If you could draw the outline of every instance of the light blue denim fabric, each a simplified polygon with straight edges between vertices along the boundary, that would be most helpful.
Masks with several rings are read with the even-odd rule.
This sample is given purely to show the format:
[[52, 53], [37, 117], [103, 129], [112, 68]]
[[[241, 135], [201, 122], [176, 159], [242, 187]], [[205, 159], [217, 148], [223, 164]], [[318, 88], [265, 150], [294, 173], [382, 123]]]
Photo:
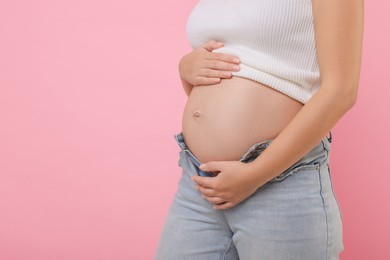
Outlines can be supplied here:
[[[320, 143], [302, 158], [282, 173], [257, 189], [252, 195], [232, 208], [220, 210], [212, 208], [213, 204], [201, 196], [201, 192], [194, 189], [195, 183], [191, 180], [191, 176], [197, 174], [203, 176], [213, 177], [213, 173], [201, 171], [198, 167], [201, 163], [192, 153], [185, 144], [182, 133], [173, 135], [180, 148], [178, 164], [182, 169], [182, 174], [178, 183], [178, 187], [168, 211], [155, 254], [154, 260], [218, 260], [222, 259], [261, 260], [332, 260], [339, 259], [340, 252], [344, 250], [342, 235], [342, 215], [332, 185], [329, 164], [332, 136], [323, 138]], [[255, 159], [274, 139], [271, 139], [254, 144], [245, 152], [239, 161], [249, 162]]]

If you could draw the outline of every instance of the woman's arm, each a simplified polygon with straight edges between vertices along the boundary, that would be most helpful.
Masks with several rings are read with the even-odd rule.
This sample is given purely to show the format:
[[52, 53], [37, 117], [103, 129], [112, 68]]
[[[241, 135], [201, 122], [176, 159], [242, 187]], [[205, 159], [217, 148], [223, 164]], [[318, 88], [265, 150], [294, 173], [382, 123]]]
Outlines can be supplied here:
[[273, 141], [251, 164], [251, 173], [258, 175], [259, 186], [280, 174], [300, 159], [318, 144], [328, 132], [356, 102], [359, 82], [364, 21], [364, 0], [346, 0], [342, 1], [336, 0], [312, 0], [316, 38], [316, 46], [321, 78], [320, 88], [296, 115], [293, 119]]

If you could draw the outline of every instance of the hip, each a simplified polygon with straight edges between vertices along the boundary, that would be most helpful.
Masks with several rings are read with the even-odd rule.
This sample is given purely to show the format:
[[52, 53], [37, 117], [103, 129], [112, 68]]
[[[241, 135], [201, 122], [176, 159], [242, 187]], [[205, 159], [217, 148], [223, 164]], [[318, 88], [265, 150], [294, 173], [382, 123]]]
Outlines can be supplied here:
[[[188, 149], [181, 133], [174, 136], [180, 148], [180, 155], [178, 163], [182, 170], [182, 175], [168, 215], [168, 219], [165, 230], [164, 243], [159, 248], [171, 253], [176, 252], [183, 256], [194, 253], [194, 249], [199, 250], [199, 256], [206, 248], [211, 259], [219, 259], [219, 255], [224, 253], [219, 251], [226, 243], [222, 238], [231, 232], [232, 236], [225, 239], [234, 241], [229, 249], [229, 254], [236, 255], [246, 259], [284, 259], [288, 258], [301, 259], [339, 259], [339, 254], [344, 248], [343, 241], [342, 218], [331, 180], [329, 162], [331, 146], [331, 138], [324, 137], [314, 148], [301, 159], [280, 175], [258, 188], [252, 195], [232, 208], [221, 210], [214, 210], [211, 203], [202, 197], [200, 192], [194, 188], [191, 176], [196, 175], [212, 177], [212, 175], [199, 169], [199, 162]], [[256, 143], [241, 156], [240, 161], [249, 162], [255, 159], [268, 147], [272, 139]], [[190, 236], [185, 236], [186, 242], [181, 238], [172, 238], [171, 234], [189, 234], [185, 229], [200, 231], [194, 233], [201, 234], [206, 230], [211, 230], [201, 239]], [[214, 242], [221, 241], [221, 245]], [[174, 245], [171, 249], [167, 245]]]

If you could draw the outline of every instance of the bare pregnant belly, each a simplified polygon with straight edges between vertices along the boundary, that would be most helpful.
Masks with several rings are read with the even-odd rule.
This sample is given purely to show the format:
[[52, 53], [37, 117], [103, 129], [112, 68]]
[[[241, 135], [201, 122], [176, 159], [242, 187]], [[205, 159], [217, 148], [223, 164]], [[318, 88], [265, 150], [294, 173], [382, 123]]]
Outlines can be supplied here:
[[182, 133], [186, 144], [193, 154], [202, 162], [217, 160], [237, 160], [255, 143], [270, 139], [274, 139], [285, 127], [302, 107], [303, 104], [280, 92], [258, 82], [237, 76], [227, 79], [222, 79], [220, 83], [212, 85], [193, 87], [188, 99], [183, 113], [182, 124]]

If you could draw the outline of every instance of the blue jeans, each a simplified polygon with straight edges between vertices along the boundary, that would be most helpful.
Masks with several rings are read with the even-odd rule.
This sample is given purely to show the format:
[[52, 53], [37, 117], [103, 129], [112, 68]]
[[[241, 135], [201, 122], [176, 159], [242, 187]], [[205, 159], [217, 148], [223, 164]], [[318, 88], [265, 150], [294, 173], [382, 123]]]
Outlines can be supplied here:
[[[180, 148], [178, 164], [182, 169], [182, 174], [163, 226], [154, 258], [156, 260], [217, 260], [221, 259], [262, 260], [312, 260], [339, 259], [340, 252], [344, 250], [342, 238], [342, 215], [333, 188], [330, 173], [329, 161], [331, 142], [331, 131], [330, 138], [325, 136], [312, 150], [285, 171], [257, 189], [252, 195], [231, 208], [219, 210], [212, 208], [212, 203], [201, 197], [202, 193], [194, 188], [195, 184], [190, 177], [196, 174], [203, 176], [213, 177], [213, 173], [201, 171], [198, 167], [201, 163], [187, 147], [181, 133], [173, 135]], [[252, 145], [239, 159], [243, 162], [249, 162], [255, 159], [274, 139], [270, 139]]]

